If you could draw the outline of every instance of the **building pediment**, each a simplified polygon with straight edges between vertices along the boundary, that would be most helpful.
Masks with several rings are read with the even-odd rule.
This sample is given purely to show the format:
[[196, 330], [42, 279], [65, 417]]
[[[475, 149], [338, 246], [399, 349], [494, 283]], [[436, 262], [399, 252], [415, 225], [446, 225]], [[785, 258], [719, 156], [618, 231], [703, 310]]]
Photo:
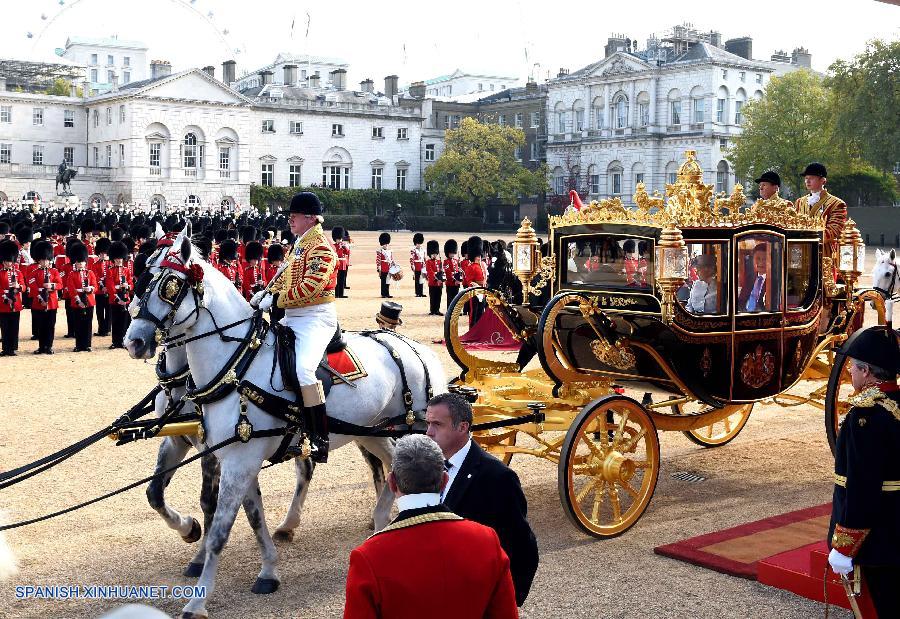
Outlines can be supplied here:
[[379, 159], [376, 159], [372, 161], [371, 160], [370, 165], [374, 167], [383, 167], [385, 164], [385, 162]]
[[145, 138], [148, 141], [168, 141], [169, 137], [159, 132], [153, 132], [146, 135]]
[[277, 161], [277, 158], [271, 155], [265, 155], [261, 157], [258, 159], [262, 162], [267, 163], [272, 163]]
[[395, 166], [398, 168], [408, 168], [410, 165], [407, 161], [403, 160], [401, 160], [396, 162]]
[[298, 163], [302, 164], [304, 162], [304, 158], [299, 156], [293, 156], [286, 159], [286, 161], [290, 163]]
[[[251, 103], [247, 98], [200, 70], [192, 70], [172, 75], [167, 78], [153, 82], [141, 88], [135, 94], [139, 98], [164, 99], [182, 101], [188, 101], [226, 105], [247, 105]], [[120, 89], [119, 94], [126, 93], [126, 89]]]
[[215, 142], [216, 144], [223, 147], [234, 146], [238, 144], [236, 140], [228, 136], [227, 136], [216, 139]]
[[615, 54], [583, 69], [577, 74], [587, 77], [620, 77], [635, 73], [644, 72], [655, 67], [629, 54], [621, 52], [616, 52]]

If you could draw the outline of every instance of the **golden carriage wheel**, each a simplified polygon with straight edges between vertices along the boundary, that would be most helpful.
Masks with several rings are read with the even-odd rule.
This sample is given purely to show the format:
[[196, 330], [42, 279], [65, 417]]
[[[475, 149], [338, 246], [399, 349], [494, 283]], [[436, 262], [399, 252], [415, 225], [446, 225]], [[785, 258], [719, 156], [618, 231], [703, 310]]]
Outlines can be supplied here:
[[829, 445], [833, 455], [835, 454], [837, 437], [844, 417], [852, 406], [848, 399], [858, 392], [852, 386], [849, 370], [850, 358], [840, 354], [835, 354], [831, 372], [828, 382], [825, 401], [825, 429]]
[[[729, 406], [734, 412], [728, 416], [707, 426], [702, 426], [682, 433], [695, 444], [705, 447], [718, 447], [728, 443], [738, 436], [747, 423], [753, 408], [753, 403]], [[691, 413], [690, 408], [692, 403], [685, 405], [681, 404], [672, 406], [673, 413], [682, 415]], [[704, 404], [698, 403], [693, 406], [701, 406], [703, 410], [715, 410]]]
[[636, 523], [646, 509], [653, 495], [658, 478], [660, 463], [660, 448], [655, 426], [648, 412], [637, 402], [624, 396], [610, 395], [598, 399], [585, 406], [572, 423], [561, 448], [558, 470], [558, 483], [560, 499], [567, 516], [578, 528], [595, 537], [608, 538], [620, 535]]

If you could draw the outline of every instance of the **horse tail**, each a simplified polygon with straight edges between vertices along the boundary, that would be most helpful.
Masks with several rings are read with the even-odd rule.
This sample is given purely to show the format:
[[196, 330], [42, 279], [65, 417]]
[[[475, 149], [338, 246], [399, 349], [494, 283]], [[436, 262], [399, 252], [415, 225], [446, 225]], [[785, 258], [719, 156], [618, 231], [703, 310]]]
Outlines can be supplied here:
[[[18, 570], [14, 553], [7, 543], [3, 534], [4, 533], [0, 533], [0, 582], [15, 576]], [[5, 522], [5, 516], [0, 513], [0, 522]]]

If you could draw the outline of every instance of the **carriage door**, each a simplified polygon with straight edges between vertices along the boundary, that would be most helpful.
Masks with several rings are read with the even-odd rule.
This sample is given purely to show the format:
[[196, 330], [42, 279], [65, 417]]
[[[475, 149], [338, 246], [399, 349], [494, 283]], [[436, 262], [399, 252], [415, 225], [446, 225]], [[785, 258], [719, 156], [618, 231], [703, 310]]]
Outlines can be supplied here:
[[781, 391], [782, 384], [784, 313], [784, 261], [785, 237], [777, 233], [765, 231], [751, 231], [734, 237], [733, 289], [734, 326], [733, 331], [731, 401], [753, 401], [775, 395]]

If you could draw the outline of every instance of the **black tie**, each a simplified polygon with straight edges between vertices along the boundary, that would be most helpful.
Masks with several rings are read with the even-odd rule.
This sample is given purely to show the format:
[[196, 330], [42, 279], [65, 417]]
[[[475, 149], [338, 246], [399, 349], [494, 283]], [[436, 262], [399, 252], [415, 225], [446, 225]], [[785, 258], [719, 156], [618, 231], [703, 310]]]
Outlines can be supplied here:
[[445, 459], [444, 462], [444, 467], [446, 471], [449, 471], [452, 467], [453, 465], [449, 460]]

